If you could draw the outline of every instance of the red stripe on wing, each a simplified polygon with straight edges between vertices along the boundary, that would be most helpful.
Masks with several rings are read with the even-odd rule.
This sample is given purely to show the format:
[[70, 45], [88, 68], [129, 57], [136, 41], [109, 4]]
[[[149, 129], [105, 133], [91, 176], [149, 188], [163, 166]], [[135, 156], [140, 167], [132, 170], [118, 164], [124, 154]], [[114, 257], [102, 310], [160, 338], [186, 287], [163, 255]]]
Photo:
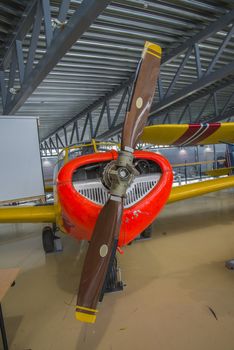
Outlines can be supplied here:
[[219, 123], [212, 123], [214, 124], [209, 124], [209, 126], [207, 130], [200, 136], [193, 141], [195, 142], [191, 142], [190, 146], [191, 145], [196, 145], [200, 142], [204, 140], [210, 136], [218, 129], [219, 129], [219, 128], [221, 124]]
[[[186, 131], [178, 140], [174, 142], [175, 145], [180, 146], [184, 145], [189, 146], [197, 145], [197, 144], [205, 139], [211, 135], [219, 128], [221, 124], [219, 123], [211, 123], [213, 124], [209, 124], [208, 129], [207, 124], [189, 124], [189, 128]], [[197, 132], [197, 134], [194, 139], [192, 137], [196, 134]], [[204, 131], [204, 129], [206, 129], [208, 130]], [[191, 141], [188, 140], [191, 139]]]
[[181, 146], [183, 144], [189, 139], [201, 128], [201, 124], [189, 124], [189, 126], [187, 130], [185, 132], [179, 139], [174, 142], [172, 143], [177, 146]]

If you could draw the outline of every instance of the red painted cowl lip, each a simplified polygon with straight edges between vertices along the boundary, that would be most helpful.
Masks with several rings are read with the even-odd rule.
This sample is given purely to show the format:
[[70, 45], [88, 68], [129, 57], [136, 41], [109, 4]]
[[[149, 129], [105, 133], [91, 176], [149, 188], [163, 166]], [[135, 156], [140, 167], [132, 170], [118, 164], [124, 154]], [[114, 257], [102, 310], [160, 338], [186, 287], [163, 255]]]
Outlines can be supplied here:
[[[118, 153], [114, 151], [102, 153], [96, 153], [79, 157], [68, 162], [60, 171], [58, 175], [57, 182], [58, 197], [61, 207], [63, 224], [66, 231], [77, 239], [84, 240], [90, 240], [98, 216], [102, 206], [94, 203], [89, 200], [76, 191], [72, 183], [72, 178], [73, 174], [79, 167], [90, 164], [114, 160], [117, 159]], [[157, 185], [141, 200], [129, 208], [125, 208], [124, 210], [118, 246], [126, 245], [139, 235], [146, 228], [152, 223], [165, 204], [169, 196], [171, 190], [173, 178], [172, 169], [169, 162], [162, 156], [156, 153], [141, 151], [134, 151], [134, 157], [153, 161], [159, 165], [162, 171], [162, 175]]]

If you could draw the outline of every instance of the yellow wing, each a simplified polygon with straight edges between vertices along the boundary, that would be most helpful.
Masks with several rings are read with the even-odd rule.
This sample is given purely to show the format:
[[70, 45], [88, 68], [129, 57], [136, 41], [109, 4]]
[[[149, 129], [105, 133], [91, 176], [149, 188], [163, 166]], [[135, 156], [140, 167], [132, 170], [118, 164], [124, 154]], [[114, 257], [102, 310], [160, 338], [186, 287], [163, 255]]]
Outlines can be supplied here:
[[8, 207], [0, 207], [0, 223], [26, 223], [47, 222], [55, 222], [56, 220], [56, 206], [52, 205], [42, 205], [42, 206]]
[[[44, 205], [40, 206], [36, 206], [14, 207], [0, 207], [0, 223], [26, 223], [49, 222], [56, 222], [56, 216], [58, 215], [58, 211], [57, 206], [53, 205]], [[188, 199], [193, 197], [198, 196], [232, 187], [234, 187], [234, 176], [230, 176], [228, 177], [222, 178], [200, 182], [192, 184], [185, 185], [172, 188], [167, 204], [182, 200]]]
[[213, 123], [209, 124], [170, 124], [156, 125], [145, 127], [141, 139], [142, 142], [145, 142], [160, 145], [169, 145], [184, 146], [201, 145], [223, 143], [234, 143], [234, 123]]
[[222, 178], [200, 182], [192, 184], [185, 185], [172, 188], [167, 204], [182, 200], [189, 199], [194, 197], [221, 190], [226, 189], [232, 187], [234, 187], [234, 176], [230, 176], [228, 177]]

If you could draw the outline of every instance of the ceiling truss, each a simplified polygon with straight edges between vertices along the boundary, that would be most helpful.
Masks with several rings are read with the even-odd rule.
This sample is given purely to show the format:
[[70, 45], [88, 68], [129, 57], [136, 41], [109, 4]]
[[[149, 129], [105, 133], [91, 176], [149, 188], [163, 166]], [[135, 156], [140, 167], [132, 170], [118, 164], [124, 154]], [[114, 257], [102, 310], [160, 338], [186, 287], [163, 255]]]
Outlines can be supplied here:
[[[149, 119], [149, 124], [165, 123], [202, 122], [229, 120], [234, 114], [234, 95], [231, 88], [234, 83], [233, 43], [234, 27], [234, 10], [230, 10], [186, 41], [163, 56], [160, 75]], [[5, 55], [0, 65], [0, 84], [3, 104], [4, 114], [14, 114], [24, 103], [72, 46], [89, 28], [111, 1], [84, 0], [79, 4], [74, 13], [70, 13], [71, 0], [62, 0], [55, 19], [49, 0], [33, 0], [28, 3], [25, 12]], [[41, 149], [59, 149], [79, 142], [88, 141], [92, 138], [105, 139], [118, 136], [121, 131], [133, 80], [135, 74], [131, 74], [119, 85], [94, 102], [70, 119], [45, 136], [41, 143]], [[40, 44], [46, 49], [41, 51], [41, 56], [38, 60], [38, 46], [40, 36]], [[24, 43], [26, 37], [30, 41], [26, 54]], [[43, 37], [44, 45], [41, 41]]]
[[[233, 103], [233, 93], [228, 97], [224, 105], [219, 106], [217, 95], [223, 89], [234, 83], [234, 65], [231, 56], [229, 60], [222, 60], [223, 55], [231, 41], [234, 31], [234, 10], [232, 10], [207, 27], [192, 38], [177, 48], [172, 50], [168, 55], [163, 57], [160, 76], [158, 82], [156, 97], [152, 107], [148, 123], [153, 124], [158, 122], [163, 123], [168, 123], [173, 122], [170, 112], [180, 108], [179, 113], [179, 118], [175, 123], [182, 123], [184, 115], [188, 114], [190, 122], [198, 122], [222, 120], [230, 116]], [[134, 76], [132, 75], [124, 84], [82, 112], [78, 114], [71, 120], [46, 137], [41, 144], [41, 148], [44, 149], [55, 143], [57, 149], [59, 145], [68, 146], [78, 142], [92, 138], [107, 139], [119, 134], [121, 130], [124, 116], [123, 105], [126, 105], [129, 93]], [[218, 49], [208, 60], [203, 61], [202, 55], [207, 39], [224, 30], [223, 38], [220, 42]], [[188, 66], [194, 66], [193, 72], [188, 78], [188, 84], [180, 86], [180, 77], [187, 74]], [[174, 75], [170, 76], [170, 81], [165, 82], [164, 68], [171, 65], [175, 66]], [[196, 117], [192, 113], [192, 104], [197, 101], [202, 101], [201, 106]], [[104, 117], [106, 120], [106, 131], [101, 133], [97, 132]], [[204, 115], [207, 105], [212, 102], [213, 109], [209, 116]], [[59, 137], [61, 142], [55, 142]], [[112, 104], [116, 108], [109, 108]], [[78, 134], [78, 129], [81, 130]]]
[[[49, 0], [33, 0], [28, 6], [22, 21], [11, 44], [9, 49], [4, 58], [0, 70], [0, 82], [3, 106], [3, 112], [5, 115], [14, 114], [22, 105], [59, 61], [88, 28], [106, 7], [111, 0], [83, 0], [79, 7], [68, 21], [66, 21], [67, 12], [69, 8], [70, 0], [62, 0], [60, 7], [58, 18], [52, 21]], [[33, 65], [39, 38], [41, 31], [44, 31], [45, 45], [46, 49], [44, 54], [36, 65]], [[26, 61], [25, 63], [22, 46], [23, 40], [31, 32], [31, 39]], [[16, 89], [14, 84], [18, 73], [20, 86]]]

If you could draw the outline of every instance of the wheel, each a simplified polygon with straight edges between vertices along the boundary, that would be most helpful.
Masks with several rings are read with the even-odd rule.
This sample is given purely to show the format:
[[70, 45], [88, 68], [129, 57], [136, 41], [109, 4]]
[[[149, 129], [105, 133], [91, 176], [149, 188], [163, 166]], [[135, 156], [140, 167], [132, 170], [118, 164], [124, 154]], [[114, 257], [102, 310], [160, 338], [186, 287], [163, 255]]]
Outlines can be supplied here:
[[42, 240], [43, 246], [45, 253], [50, 253], [54, 251], [54, 236], [52, 228], [48, 226], [47, 226], [43, 228], [42, 235]]
[[228, 269], [233, 270], [234, 270], [234, 259], [232, 259], [227, 261], [226, 261], [225, 265]]
[[152, 234], [152, 225], [149, 226], [142, 232], [140, 236], [142, 236], [140, 237], [144, 239], [146, 238], [150, 238]]
[[122, 281], [118, 281], [118, 273], [117, 260], [116, 255], [110, 264], [109, 267], [104, 284], [99, 298], [99, 302], [102, 302], [103, 298], [105, 293], [109, 293], [113, 292], [122, 291], [124, 286], [125, 286], [123, 282]]
[[117, 282], [117, 258], [115, 257], [112, 265], [108, 272], [105, 288], [105, 292], [108, 291], [114, 290], [116, 288]]

